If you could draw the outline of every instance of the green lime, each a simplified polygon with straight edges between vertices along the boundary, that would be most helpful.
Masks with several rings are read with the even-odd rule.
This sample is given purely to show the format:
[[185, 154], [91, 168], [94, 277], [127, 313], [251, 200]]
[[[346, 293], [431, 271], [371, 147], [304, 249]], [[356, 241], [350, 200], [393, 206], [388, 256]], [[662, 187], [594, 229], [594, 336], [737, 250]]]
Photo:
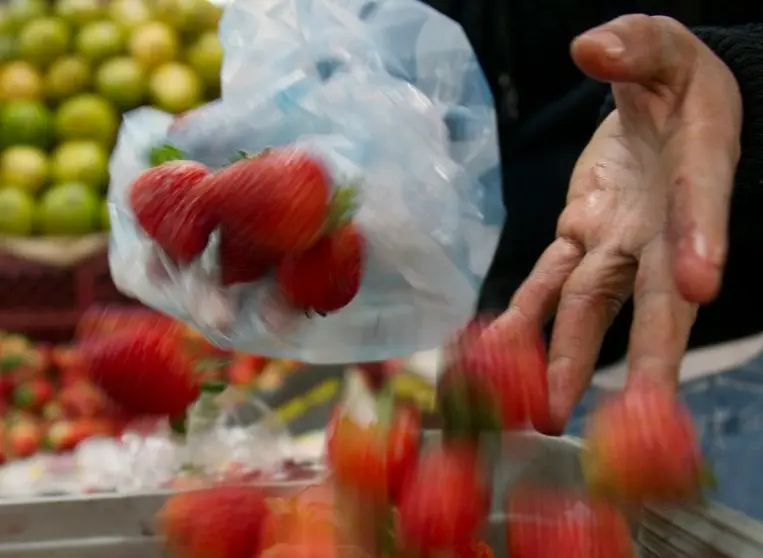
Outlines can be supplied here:
[[32, 197], [28, 192], [15, 187], [9, 186], [0, 189], [0, 235], [23, 236], [27, 236], [31, 234], [33, 229], [35, 205]]
[[0, 185], [12, 185], [24, 190], [33, 195], [37, 193], [46, 182], [48, 175], [48, 161], [45, 153], [38, 148], [20, 145], [7, 148], [0, 156]]
[[21, 30], [18, 39], [18, 51], [21, 58], [38, 66], [47, 66], [68, 50], [71, 39], [71, 33], [67, 24], [60, 18], [47, 17], [30, 21]]
[[36, 224], [42, 234], [53, 236], [73, 236], [86, 234], [94, 231], [99, 223], [100, 200], [92, 190], [86, 185], [74, 182], [61, 184], [52, 187], [44, 193], [38, 204], [36, 214]]
[[151, 11], [143, 0], [115, 0], [110, 3], [108, 8], [109, 14], [109, 18], [129, 33], [135, 29], [149, 22], [152, 17]]
[[153, 21], [139, 27], [131, 35], [128, 46], [131, 56], [146, 68], [154, 68], [177, 58], [180, 48], [180, 42], [176, 31], [165, 23]]
[[119, 124], [120, 118], [118, 113], [108, 101], [98, 95], [85, 93], [66, 100], [61, 104], [56, 115], [56, 129], [60, 139], [88, 139], [96, 141], [105, 146], [110, 146], [114, 140]]
[[143, 67], [131, 57], [120, 57], [106, 61], [98, 70], [95, 81], [97, 91], [106, 98], [113, 102], [117, 107], [123, 110], [131, 109], [140, 105], [146, 96], [147, 80]]
[[197, 74], [189, 67], [182, 64], [171, 62], [156, 69], [150, 77], [149, 89], [152, 100], [162, 110], [177, 114], [187, 111], [199, 105], [203, 97], [203, 85]]
[[114, 22], [104, 20], [90, 23], [81, 28], [76, 39], [76, 47], [78, 52], [89, 60], [98, 62], [117, 55], [123, 51], [124, 47], [125, 39], [123, 30]]
[[44, 104], [37, 101], [16, 101], [5, 104], [0, 111], [0, 141], [5, 147], [20, 144], [34, 146], [45, 149], [51, 145], [55, 136], [52, 115]]
[[48, 5], [46, 0], [10, 0], [7, 5], [7, 12], [8, 25], [11, 30], [16, 31], [20, 30], [23, 26], [33, 20], [45, 16], [48, 10]]
[[49, 69], [45, 77], [45, 89], [46, 97], [52, 100], [56, 101], [73, 96], [86, 90], [90, 83], [90, 68], [88, 62], [81, 56], [72, 55], [60, 58], [53, 63]]
[[5, 101], [28, 100], [37, 100], [42, 96], [43, 82], [42, 77], [34, 67], [26, 62], [19, 61], [9, 62], [0, 73], [0, 100]]
[[54, 7], [57, 15], [73, 26], [78, 27], [102, 18], [104, 14], [103, 5], [99, 0], [57, 0]]
[[211, 31], [207, 31], [200, 36], [189, 48], [187, 52], [187, 58], [188, 62], [201, 78], [206, 86], [209, 88], [215, 89], [219, 87], [221, 70], [223, 61], [223, 49], [216, 32]]
[[97, 190], [106, 184], [108, 176], [108, 152], [99, 143], [85, 140], [73, 140], [61, 144], [53, 151], [50, 164], [52, 181], [56, 183], [79, 182], [87, 185]]
[[193, 33], [216, 28], [221, 14], [221, 9], [207, 0], [155, 0], [154, 9], [156, 17], [184, 33]]
[[110, 212], [108, 200], [104, 199], [102, 202], [101, 206], [100, 221], [101, 229], [105, 231], [110, 231]]

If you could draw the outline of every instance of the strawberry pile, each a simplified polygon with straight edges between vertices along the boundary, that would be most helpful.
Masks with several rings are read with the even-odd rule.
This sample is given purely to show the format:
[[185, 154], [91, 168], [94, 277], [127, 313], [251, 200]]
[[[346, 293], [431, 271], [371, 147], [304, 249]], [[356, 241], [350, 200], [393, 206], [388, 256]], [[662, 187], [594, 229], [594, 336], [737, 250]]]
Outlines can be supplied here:
[[143, 172], [129, 187], [129, 202], [138, 224], [170, 261], [179, 267], [187, 266], [199, 257], [209, 244], [213, 232], [219, 231], [218, 259], [220, 284], [225, 287], [255, 282], [270, 274], [274, 279], [283, 298], [297, 311], [323, 316], [335, 312], [350, 304], [359, 291], [365, 263], [366, 241], [351, 216], [357, 192], [353, 187], [335, 187], [323, 165], [308, 153], [292, 147], [269, 149], [255, 156], [241, 156], [224, 168], [214, 171], [195, 161], [167, 159], [183, 155], [169, 145], [163, 153], [154, 153], [155, 159], [163, 162]]

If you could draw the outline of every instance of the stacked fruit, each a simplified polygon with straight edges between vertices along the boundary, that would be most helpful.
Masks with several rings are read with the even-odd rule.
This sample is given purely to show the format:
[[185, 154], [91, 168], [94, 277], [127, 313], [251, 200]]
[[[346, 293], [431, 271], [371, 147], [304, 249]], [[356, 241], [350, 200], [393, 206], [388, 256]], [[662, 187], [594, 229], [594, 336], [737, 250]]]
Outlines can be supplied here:
[[36, 345], [20, 335], [0, 334], [0, 464], [10, 459], [28, 457], [42, 450], [57, 452], [69, 451], [82, 441], [93, 436], [110, 436], [118, 434], [123, 424], [123, 418], [100, 390], [88, 380], [86, 370], [77, 350], [70, 347]]
[[148, 103], [172, 113], [181, 113], [218, 96], [222, 51], [216, 33], [220, 10], [206, 0], [10, 0], [0, 5], [0, 198], [0, 235], [28, 235], [69, 236], [89, 233], [108, 228], [108, 213], [102, 197], [108, 181], [108, 160], [123, 112]]
[[[163, 416], [164, 406], [156, 413], [127, 399], [129, 388], [111, 386], [115, 375], [110, 358], [101, 354], [115, 346], [125, 359], [123, 369], [150, 371], [167, 362], [167, 368], [157, 372], [158, 379], [175, 374], [173, 366], [188, 366], [188, 383], [178, 382], [180, 386], [190, 386], [191, 393], [186, 402], [205, 384], [237, 386], [243, 388], [256, 388], [270, 376], [280, 376], [297, 366], [297, 362], [221, 350], [207, 342], [201, 335], [175, 320], [149, 310], [130, 308], [91, 308], [78, 323], [77, 342], [71, 346], [36, 344], [21, 335], [0, 332], [0, 464], [10, 459], [28, 457], [40, 451], [65, 452], [74, 449], [80, 442], [93, 436], [118, 435], [131, 418], [144, 415]], [[152, 361], [164, 346], [178, 348], [176, 361], [171, 352], [164, 355], [165, 361]], [[158, 337], [167, 337], [144, 355], [139, 353], [140, 348]], [[171, 396], [168, 402], [174, 414], [181, 414], [186, 409], [182, 404], [173, 407]], [[118, 337], [113, 343], [101, 341], [112, 336]], [[159, 389], [166, 385], [159, 380]]]
[[[534, 429], [550, 430], [545, 354], [540, 334], [498, 324], [486, 329], [478, 322], [448, 348], [447, 368], [439, 388], [444, 425], [442, 441], [420, 448], [421, 427], [415, 410], [393, 399], [387, 382], [377, 382], [379, 374], [369, 374], [371, 388], [376, 390], [370, 402], [355, 398], [339, 408], [328, 432], [327, 458], [334, 472], [331, 481], [285, 498], [267, 499], [259, 488], [232, 484], [177, 494], [169, 499], [157, 518], [172, 557], [209, 556], [232, 558], [240, 556], [338, 556], [405, 557], [415, 556], [488, 557], [493, 552], [481, 539], [489, 508], [491, 477], [480, 437], [490, 430], [516, 432]], [[591, 419], [582, 461], [589, 486], [576, 490], [529, 484], [513, 487], [506, 501], [508, 554], [513, 558], [631, 558], [635, 555], [624, 509], [636, 509], [645, 502], [677, 504], [698, 498], [702, 485], [702, 464], [690, 417], [671, 392], [657, 386], [635, 385], [603, 404]], [[514, 444], [528, 437], [503, 437], [503, 444]], [[502, 447], [505, 452], [524, 446]]]
[[224, 286], [257, 281], [272, 271], [281, 292], [293, 308], [309, 314], [325, 315], [347, 306], [359, 291], [365, 260], [365, 240], [351, 218], [356, 192], [353, 186], [337, 187], [331, 180], [321, 162], [306, 152], [289, 147], [271, 149], [255, 156], [236, 156], [230, 164], [214, 172], [198, 162], [183, 160], [183, 154], [170, 145], [153, 150], [152, 157], [159, 164], [147, 170], [131, 184], [129, 195], [130, 204], [139, 225], [169, 259], [179, 266], [185, 266], [200, 256], [207, 246], [213, 231], [220, 230], [219, 254], [219, 282]]

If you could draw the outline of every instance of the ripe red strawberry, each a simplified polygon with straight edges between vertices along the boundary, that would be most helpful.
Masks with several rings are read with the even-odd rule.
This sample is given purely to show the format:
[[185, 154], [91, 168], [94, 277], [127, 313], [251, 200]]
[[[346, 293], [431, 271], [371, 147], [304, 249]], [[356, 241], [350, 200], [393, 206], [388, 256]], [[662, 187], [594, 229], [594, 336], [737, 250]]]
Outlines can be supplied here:
[[179, 263], [189, 263], [204, 250], [216, 225], [213, 214], [210, 209], [210, 202], [204, 179], [210, 176], [210, 170], [198, 163], [191, 161], [170, 161], [144, 171], [130, 186], [130, 204], [138, 222], [143, 229], [171, 259]]
[[35, 378], [19, 384], [14, 391], [13, 396], [13, 402], [16, 407], [23, 410], [34, 412], [40, 411], [44, 405], [53, 399], [54, 395], [54, 388], [51, 382], [45, 378]]
[[285, 258], [276, 268], [276, 279], [280, 289], [292, 306], [309, 313], [314, 312], [319, 315], [325, 315], [347, 306], [357, 295], [362, 281], [366, 247], [365, 241], [359, 230], [354, 225], [349, 224], [322, 238], [311, 248], [303, 253]]
[[256, 247], [264, 253], [278, 257], [306, 250], [316, 242], [325, 229], [330, 216], [331, 188], [330, 178], [320, 163], [303, 151], [291, 148], [277, 148], [256, 157], [239, 160], [217, 173], [212, 181], [218, 214], [223, 227], [231, 237], [231, 242], [242, 245]]
[[397, 405], [393, 409], [389, 418], [383, 423], [360, 424], [357, 420], [338, 409], [328, 429], [327, 438], [328, 459], [337, 480], [344, 485], [354, 488], [362, 496], [375, 499], [395, 501], [399, 496], [402, 485], [414, 468], [418, 457], [421, 432], [421, 422], [419, 414], [415, 408], [409, 405]]
[[631, 386], [624, 392], [607, 401], [593, 413], [588, 423], [586, 434], [587, 447], [583, 454], [583, 465], [587, 480], [593, 488], [631, 501], [656, 500], [668, 501], [689, 499], [697, 495], [701, 487], [703, 468], [698, 439], [690, 412], [669, 388], [657, 386]]
[[180, 493], [170, 497], [158, 514], [159, 530], [166, 535], [169, 546], [180, 551], [179, 555], [188, 558], [252, 558], [260, 547], [259, 541], [262, 525], [268, 511], [265, 494], [257, 487], [238, 485], [228, 485], [197, 491]]
[[413, 474], [404, 484], [399, 503], [399, 527], [402, 542], [405, 548], [428, 555], [434, 552], [452, 550], [472, 540], [479, 525], [486, 518], [489, 504], [489, 493], [476, 451], [470, 446], [450, 446], [428, 448], [423, 454]]
[[240, 236], [236, 236], [223, 229], [221, 232], [219, 249], [220, 283], [224, 286], [254, 282], [266, 275], [276, 259], [271, 256], [267, 256], [264, 250], [255, 246]]
[[88, 372], [93, 383], [126, 412], [134, 415], [163, 416], [176, 416], [184, 412], [188, 406], [198, 398], [200, 390], [193, 374], [193, 364], [183, 352], [177, 339], [164, 335], [161, 331], [146, 331], [115, 333], [110, 337], [96, 340], [82, 347], [88, 363]]
[[70, 385], [63, 387], [58, 396], [58, 401], [64, 417], [72, 419], [87, 418], [92, 418], [105, 415], [111, 408], [112, 404], [102, 391], [96, 387], [86, 378]]
[[523, 487], [510, 494], [508, 503], [507, 540], [508, 553], [511, 558], [542, 558], [555, 557], [576, 558], [632, 558], [634, 554], [628, 524], [619, 510], [606, 500], [589, 499], [577, 494], [561, 493], [556, 490]]
[[498, 324], [488, 326], [480, 320], [469, 326], [459, 341], [449, 347], [449, 365], [441, 381], [438, 392], [447, 418], [453, 407], [466, 407], [470, 412], [465, 416], [474, 422], [464, 431], [490, 427], [497, 419], [504, 430], [515, 430], [531, 426], [545, 434], [553, 430], [550, 415], [547, 370], [544, 342], [539, 331], [513, 327], [504, 327]]
[[12, 457], [23, 458], [32, 456], [39, 450], [43, 439], [43, 430], [38, 420], [33, 417], [27, 416], [20, 416], [10, 420], [6, 424], [4, 454], [8, 457]]

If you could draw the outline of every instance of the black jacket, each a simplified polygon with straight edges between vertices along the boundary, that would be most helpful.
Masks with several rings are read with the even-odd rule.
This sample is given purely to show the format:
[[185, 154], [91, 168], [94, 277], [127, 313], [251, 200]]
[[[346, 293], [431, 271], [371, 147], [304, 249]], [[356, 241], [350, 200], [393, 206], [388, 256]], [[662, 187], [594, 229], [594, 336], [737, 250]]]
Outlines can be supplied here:
[[[692, 335], [691, 346], [712, 343], [763, 330], [763, 285], [754, 269], [763, 234], [763, 26], [750, 24], [763, 21], [763, 4], [756, 2], [696, 0], [432, 0], [431, 4], [464, 25], [493, 90], [499, 114], [507, 222], [493, 264], [484, 286], [481, 307], [501, 310], [543, 250], [554, 238], [557, 217], [563, 208], [567, 186], [573, 165], [597, 126], [609, 88], [584, 77], [569, 58], [569, 46], [574, 37], [590, 28], [627, 13], [667, 14], [690, 26], [727, 63], [739, 81], [744, 101], [744, 124], [741, 162], [737, 173], [730, 228], [730, 253], [722, 293], [716, 302], [702, 309]], [[602, 351], [602, 363], [622, 356], [626, 346], [632, 308], [626, 307], [612, 328]]]

